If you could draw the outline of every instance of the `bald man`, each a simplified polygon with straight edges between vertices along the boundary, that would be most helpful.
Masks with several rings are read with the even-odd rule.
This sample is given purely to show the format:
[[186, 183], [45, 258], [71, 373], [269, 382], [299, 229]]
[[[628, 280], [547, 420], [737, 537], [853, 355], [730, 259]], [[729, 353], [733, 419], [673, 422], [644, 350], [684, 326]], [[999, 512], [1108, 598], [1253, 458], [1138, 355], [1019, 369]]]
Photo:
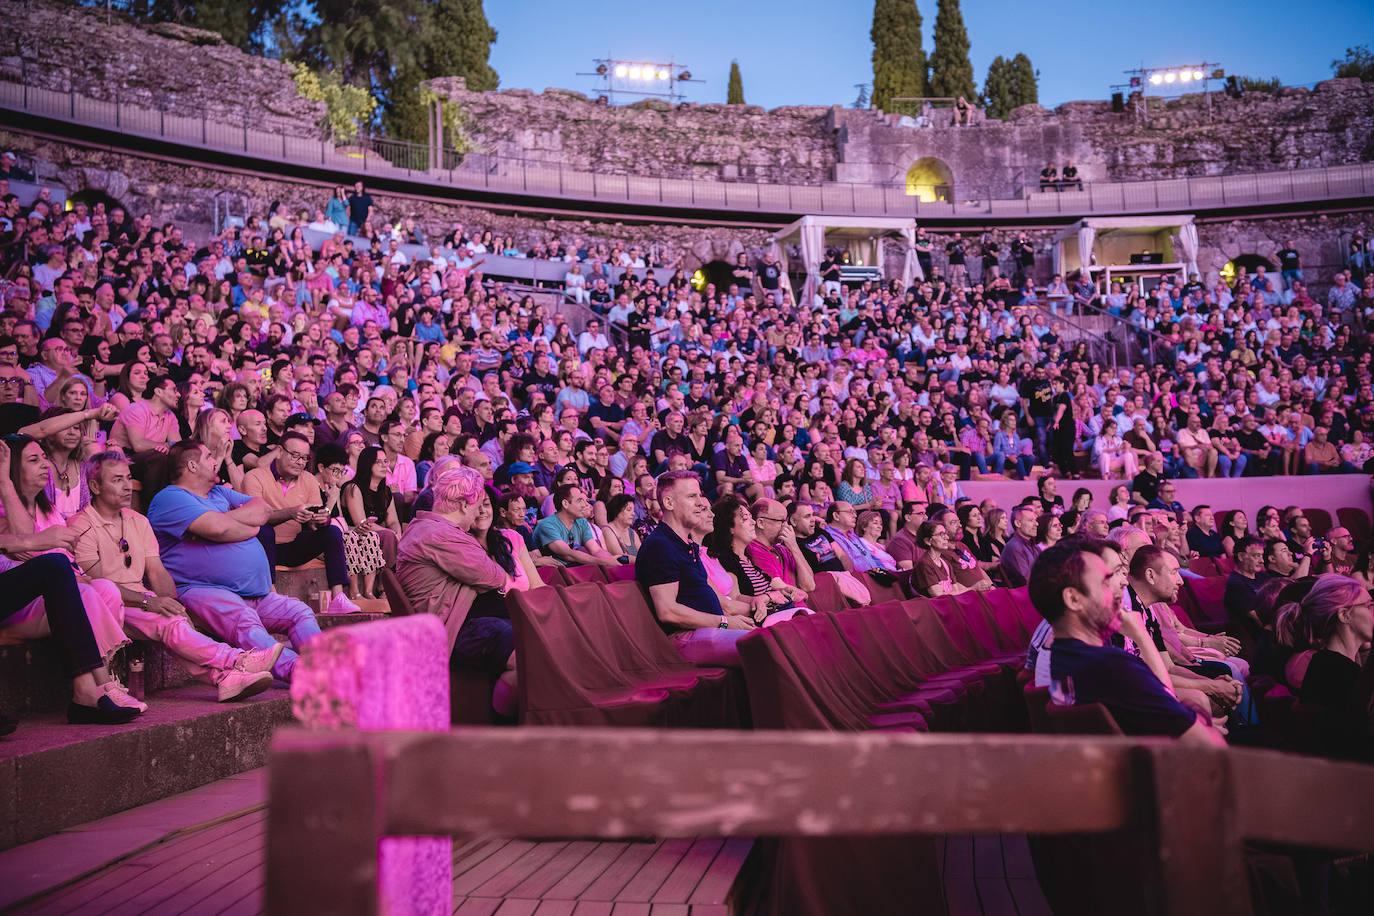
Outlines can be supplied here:
[[232, 456], [233, 462], [242, 466], [245, 471], [254, 469], [270, 459], [268, 443], [268, 428], [265, 415], [257, 409], [246, 409], [240, 413], [236, 424], [241, 437], [233, 445]]
[[765, 498], [753, 502], [752, 509], [756, 524], [757, 538], [747, 548], [748, 555], [758, 569], [772, 580], [780, 580], [787, 585], [809, 592], [815, 589], [814, 576], [797, 541], [795, 530], [789, 522], [785, 507], [778, 501]]

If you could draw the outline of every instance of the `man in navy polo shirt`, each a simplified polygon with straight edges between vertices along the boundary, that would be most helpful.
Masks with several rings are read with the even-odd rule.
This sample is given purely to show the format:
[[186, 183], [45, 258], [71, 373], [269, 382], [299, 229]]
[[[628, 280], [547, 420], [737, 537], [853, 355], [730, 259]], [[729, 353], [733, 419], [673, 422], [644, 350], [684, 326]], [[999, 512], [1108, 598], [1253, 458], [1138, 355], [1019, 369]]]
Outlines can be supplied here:
[[657, 479], [656, 490], [663, 517], [658, 526], [646, 537], [635, 559], [635, 578], [648, 589], [656, 615], [685, 659], [695, 664], [739, 667], [740, 661], [735, 643], [756, 625], [749, 616], [725, 614], [700, 558], [701, 546], [693, 534], [704, 526], [707, 513], [698, 475], [690, 470], [664, 473]]

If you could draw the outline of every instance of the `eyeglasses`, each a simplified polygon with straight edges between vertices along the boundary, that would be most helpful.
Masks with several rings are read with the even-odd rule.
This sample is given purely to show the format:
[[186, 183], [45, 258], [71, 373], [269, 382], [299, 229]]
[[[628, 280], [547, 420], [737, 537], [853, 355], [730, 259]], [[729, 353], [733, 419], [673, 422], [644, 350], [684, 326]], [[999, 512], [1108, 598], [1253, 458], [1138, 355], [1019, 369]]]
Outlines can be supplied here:
[[130, 552], [130, 545], [126, 538], [121, 538], [118, 545], [123, 555], [124, 568], [129, 569], [132, 565], [132, 558]]
[[764, 516], [758, 516], [755, 522], [762, 522], [766, 521], [768, 522], [782, 524], [786, 522], [786, 518], [775, 518]]
[[284, 450], [284, 455], [298, 461], [307, 461], [309, 456], [308, 453], [289, 451], [291, 450]]

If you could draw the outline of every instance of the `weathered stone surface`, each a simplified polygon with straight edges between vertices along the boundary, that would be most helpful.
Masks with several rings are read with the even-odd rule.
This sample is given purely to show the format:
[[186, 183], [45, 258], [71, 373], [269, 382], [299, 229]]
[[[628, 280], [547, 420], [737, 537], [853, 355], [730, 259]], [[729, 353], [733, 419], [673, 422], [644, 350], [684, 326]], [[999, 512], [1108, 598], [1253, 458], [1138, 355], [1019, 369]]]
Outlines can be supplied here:
[[629, 106], [609, 107], [562, 89], [537, 94], [524, 90], [470, 92], [461, 77], [430, 80], [431, 89], [459, 104], [467, 116], [469, 129], [481, 152], [496, 156], [559, 164], [573, 170], [720, 181], [725, 166], [736, 167], [730, 174], [744, 181], [815, 184], [831, 179], [836, 157], [836, 145], [825, 107], [786, 107], [767, 112], [754, 105], [681, 105], [675, 110], [662, 100], [650, 99]]
[[6, 29], [6, 57], [0, 60], [0, 78], [57, 91], [73, 90], [99, 100], [139, 106], [174, 114], [299, 136], [322, 137], [320, 125], [325, 106], [300, 96], [291, 78], [291, 67], [278, 59], [249, 55], [225, 43], [217, 34], [170, 23], [143, 29], [116, 12], [107, 26], [105, 9], [90, 9], [42, 0], [0, 2]]

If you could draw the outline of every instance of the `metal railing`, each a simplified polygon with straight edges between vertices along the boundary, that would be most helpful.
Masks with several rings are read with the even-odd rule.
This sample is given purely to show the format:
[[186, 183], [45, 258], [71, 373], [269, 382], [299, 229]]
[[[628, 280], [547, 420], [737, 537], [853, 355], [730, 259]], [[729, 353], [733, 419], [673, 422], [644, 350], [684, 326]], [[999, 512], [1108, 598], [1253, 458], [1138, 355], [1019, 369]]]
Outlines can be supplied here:
[[816, 185], [728, 182], [577, 171], [553, 165], [538, 167], [517, 159], [507, 168], [492, 156], [444, 155], [444, 162], [430, 163], [427, 147], [395, 141], [367, 141], [345, 148], [315, 137], [280, 134], [125, 103], [99, 100], [80, 94], [0, 81], [0, 109], [187, 147], [251, 158], [270, 164], [287, 164], [462, 190], [489, 191], [610, 204], [665, 206], [683, 210], [755, 212], [760, 214], [886, 216], [920, 219], [1044, 217], [1202, 210], [1374, 196], [1374, 163], [1304, 170], [1116, 183], [1085, 183], [1084, 189], [1000, 199], [988, 193], [970, 198], [968, 188], [955, 184], [950, 201], [921, 202], [900, 187], [832, 182]]

